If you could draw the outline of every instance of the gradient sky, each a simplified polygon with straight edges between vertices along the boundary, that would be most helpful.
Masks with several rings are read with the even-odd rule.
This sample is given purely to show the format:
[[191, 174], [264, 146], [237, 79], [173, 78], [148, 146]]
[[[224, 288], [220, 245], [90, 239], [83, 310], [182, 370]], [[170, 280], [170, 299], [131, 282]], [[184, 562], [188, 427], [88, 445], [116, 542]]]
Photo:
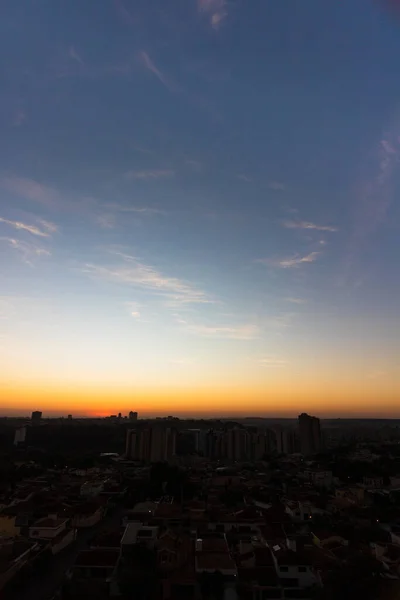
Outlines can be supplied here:
[[303, 409], [318, 415], [369, 415], [400, 416], [400, 240], [399, 236], [400, 78], [400, 18], [391, 4], [368, 0], [231, 0], [3, 0], [0, 38], [0, 403], [2, 415], [40, 409], [45, 413], [102, 414], [138, 410], [140, 414], [295, 415]]

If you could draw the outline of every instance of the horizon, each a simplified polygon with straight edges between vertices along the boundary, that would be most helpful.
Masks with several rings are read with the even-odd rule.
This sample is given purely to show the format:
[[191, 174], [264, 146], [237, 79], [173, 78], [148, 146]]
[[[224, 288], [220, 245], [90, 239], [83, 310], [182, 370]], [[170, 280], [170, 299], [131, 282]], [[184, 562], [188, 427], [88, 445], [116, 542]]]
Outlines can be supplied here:
[[398, 275], [400, 163], [400, 84], [397, 61], [400, 50], [400, 16], [383, 1], [339, 3], [334, 0], [291, 6], [288, 2], [196, 0], [166, 4], [163, 0], [125, 0], [112, 3], [69, 1], [61, 12], [54, 2], [29, 6], [5, 0], [0, 42], [4, 76], [0, 106], [0, 135], [3, 158], [0, 173], [0, 413], [38, 406], [43, 413], [110, 414], [135, 410], [140, 414], [300, 414], [400, 419], [400, 279]]
[[[177, 418], [181, 420], [254, 420], [280, 420], [297, 421], [300, 414], [280, 414], [276, 413], [255, 415], [249, 415], [245, 412], [241, 413], [217, 413], [213, 414], [195, 412], [191, 413], [185, 412], [186, 413], [172, 414], [146, 413], [138, 414], [137, 420], [169, 419], [167, 417]], [[376, 421], [380, 420], [385, 421], [399, 421], [400, 417], [390, 417], [382, 416], [381, 414], [359, 415], [355, 413], [348, 416], [338, 416], [326, 414], [311, 415], [316, 417], [322, 421], [340, 421], [357, 420]], [[112, 416], [117, 417], [120, 411], [113, 413], [71, 413], [60, 411], [52, 411], [48, 413], [42, 413], [42, 420], [66, 418], [71, 415], [73, 419], [105, 419]], [[14, 409], [4, 409], [5, 412], [0, 412], [0, 419], [8, 418], [25, 419], [31, 419], [31, 414], [36, 410], [41, 410], [38, 408], [32, 409], [19, 409], [17, 413]], [[124, 421], [129, 422], [128, 414], [121, 413], [121, 417]]]

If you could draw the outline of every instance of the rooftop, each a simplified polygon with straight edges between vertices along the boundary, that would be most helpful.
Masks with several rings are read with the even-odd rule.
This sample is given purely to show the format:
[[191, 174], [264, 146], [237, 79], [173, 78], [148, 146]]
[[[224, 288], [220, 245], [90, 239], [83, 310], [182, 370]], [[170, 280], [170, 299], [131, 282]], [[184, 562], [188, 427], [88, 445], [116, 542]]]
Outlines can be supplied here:
[[31, 527], [32, 528], [58, 528], [65, 523], [66, 523], [66, 519], [61, 518], [57, 518], [45, 517], [35, 521]]
[[306, 554], [292, 551], [290, 550], [280, 549], [282, 550], [273, 551], [279, 565], [298, 566], [310, 566], [311, 564], [310, 558]]
[[214, 553], [224, 552], [228, 552], [228, 547], [226, 539], [223, 537], [206, 537], [204, 538], [198, 538], [198, 546], [200, 546], [200, 539], [201, 541], [201, 551], [199, 547], [199, 552]]
[[236, 567], [234, 562], [228, 552], [213, 552], [207, 553], [203, 552], [196, 555], [196, 570], [212, 570], [216, 571], [221, 570], [230, 570], [235, 571]]
[[81, 551], [78, 555], [74, 563], [74, 567], [114, 567], [118, 560], [120, 554], [119, 550], [91, 549], [93, 550], [89, 550]]

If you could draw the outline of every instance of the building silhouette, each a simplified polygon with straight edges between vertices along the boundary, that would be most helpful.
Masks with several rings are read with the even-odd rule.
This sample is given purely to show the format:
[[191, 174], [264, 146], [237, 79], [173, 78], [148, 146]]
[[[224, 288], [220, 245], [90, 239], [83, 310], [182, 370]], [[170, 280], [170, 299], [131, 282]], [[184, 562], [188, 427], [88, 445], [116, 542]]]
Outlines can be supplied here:
[[304, 456], [308, 456], [316, 454], [320, 452], [322, 447], [321, 438], [320, 420], [317, 417], [311, 416], [303, 412], [298, 418], [300, 443], [300, 451]]
[[14, 437], [14, 445], [18, 447], [19, 446], [24, 444], [26, 440], [27, 427], [23, 426], [16, 429]]
[[237, 461], [241, 461], [246, 460], [248, 456], [249, 438], [249, 434], [247, 430], [239, 427], [235, 427], [230, 429], [225, 433], [226, 455], [228, 460]]
[[275, 438], [275, 445], [277, 453], [280, 454], [287, 455], [295, 453], [297, 449], [297, 439], [295, 430], [290, 428], [278, 425], [273, 427], [272, 431], [273, 431]]
[[132, 421], [136, 421], [138, 417], [138, 413], [133, 411], [130, 411], [129, 414], [129, 420]]
[[159, 426], [127, 430], [126, 445], [126, 456], [130, 459], [148, 463], [161, 462], [169, 462], [176, 454], [176, 440], [177, 436], [175, 428]]
[[31, 420], [32, 424], [39, 424], [41, 421], [42, 416], [42, 412], [40, 411], [33, 411], [31, 415]]

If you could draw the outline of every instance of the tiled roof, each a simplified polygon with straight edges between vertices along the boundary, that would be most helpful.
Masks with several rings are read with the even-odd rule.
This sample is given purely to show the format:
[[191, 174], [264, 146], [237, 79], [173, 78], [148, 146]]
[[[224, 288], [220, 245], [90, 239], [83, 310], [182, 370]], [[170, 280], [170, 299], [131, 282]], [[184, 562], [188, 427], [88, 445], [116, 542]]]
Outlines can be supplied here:
[[310, 558], [304, 553], [295, 552], [290, 550], [282, 550], [284, 549], [274, 552], [275, 556], [279, 565], [298, 566], [296, 565], [303, 566], [307, 566], [311, 564]]
[[197, 570], [235, 570], [236, 568], [235, 564], [228, 552], [203, 552], [196, 555], [196, 566]]
[[206, 537], [201, 539], [201, 552], [213, 553], [216, 552], [225, 552], [228, 550], [228, 546], [225, 537], [218, 538], [220, 537]]
[[114, 567], [118, 560], [120, 554], [119, 550], [106, 550], [96, 549], [94, 550], [86, 550], [79, 553], [75, 561], [74, 566], [77, 567]]

